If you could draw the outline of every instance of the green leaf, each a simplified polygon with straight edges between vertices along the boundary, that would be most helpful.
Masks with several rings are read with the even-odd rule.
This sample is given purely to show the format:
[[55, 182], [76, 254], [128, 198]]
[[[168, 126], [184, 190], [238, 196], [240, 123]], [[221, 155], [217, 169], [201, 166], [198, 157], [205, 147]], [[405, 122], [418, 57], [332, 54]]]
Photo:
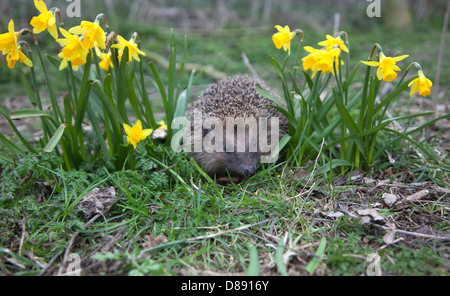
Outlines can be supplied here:
[[284, 276], [288, 276], [288, 275], [285, 264], [284, 263], [283, 257], [284, 253], [284, 239], [285, 237], [284, 236], [280, 238], [276, 251], [275, 258], [275, 262], [279, 272], [280, 272], [280, 274]]
[[127, 88], [127, 73], [128, 68], [129, 52], [128, 47], [125, 47], [121, 61], [119, 67], [119, 75], [117, 83], [117, 105], [118, 111], [122, 118], [127, 118], [126, 113], [126, 109], [125, 104], [127, 97], [128, 93]]
[[13, 120], [17, 120], [23, 118], [41, 117], [45, 117], [49, 119], [55, 127], [58, 127], [58, 124], [56, 120], [48, 113], [44, 111], [40, 110], [31, 109], [29, 110], [19, 110], [11, 112], [10, 118]]
[[308, 73], [309, 72], [303, 71], [301, 72], [304, 74], [306, 82], [307, 82], [309, 88], [312, 89], [314, 85], [314, 83], [311, 77]]
[[278, 105], [279, 107], [283, 107], [284, 109], [284, 105], [280, 102], [278, 98], [272, 94], [268, 93], [268, 92], [261, 89], [257, 87], [256, 86], [256, 91], [263, 96], [268, 99], [272, 101]]
[[[166, 118], [168, 122], [168, 125], [170, 125], [175, 111], [175, 97], [174, 97], [176, 82], [176, 48], [175, 37], [173, 29], [170, 29], [169, 48], [169, 58], [168, 81], [168, 85], [167, 89], [168, 95], [168, 104], [169, 108], [166, 112]], [[167, 128], [170, 130], [170, 127]]]
[[[359, 128], [344, 105], [340, 96], [339, 92], [333, 86], [333, 96], [335, 100], [336, 106], [343, 122], [345, 125], [349, 130], [351, 134], [357, 134], [361, 133], [360, 129]], [[365, 149], [364, 143], [361, 138], [357, 138], [356, 137], [355, 142], [359, 149], [363, 157], [366, 158]]]
[[46, 145], [43, 150], [44, 152], [51, 153], [59, 142], [63, 135], [66, 127], [68, 126], [64, 124], [62, 124], [55, 132], [53, 136]]
[[22, 157], [26, 157], [26, 153], [21, 149], [10, 141], [0, 133], [0, 141], [4, 143], [5, 147], [10, 151], [19, 155]]
[[110, 100], [107, 95], [101, 87], [98, 80], [92, 81], [92, 86], [95, 93], [102, 103], [106, 111], [104, 115], [105, 117], [107, 116], [110, 123], [111, 123], [115, 138], [115, 143], [121, 143], [122, 128], [121, 126], [124, 122], [121, 115], [118, 111], [115, 105], [111, 104]]
[[187, 88], [179, 95], [175, 111], [174, 116], [173, 118], [182, 117], [184, 117], [186, 112], [188, 101], [189, 103], [190, 94], [194, 77], [195, 73], [195, 70], [193, 70], [190, 77]]
[[374, 110], [374, 114], [376, 114], [384, 107], [386, 107], [387, 108], [392, 101], [403, 91], [408, 88], [408, 84], [415, 78], [412, 78], [399, 86], [387, 96], [381, 102]]
[[167, 115], [167, 113], [169, 109], [169, 107], [167, 99], [167, 95], [164, 87], [159, 74], [158, 70], [153, 62], [149, 62], [149, 65], [153, 75], [163, 102], [164, 108]]
[[313, 258], [305, 268], [306, 271], [311, 275], [312, 275], [318, 266], [321, 261], [323, 257], [326, 245], [326, 241], [327, 242], [325, 237], [322, 237], [321, 241], [317, 249]]
[[90, 82], [89, 79], [91, 55], [88, 53], [81, 82], [79, 95], [76, 104], [75, 129], [79, 132], [81, 131], [81, 127], [88, 103], [90, 86]]
[[[18, 131], [18, 130], [13, 122], [10, 117], [7, 109], [0, 105], [0, 112], [3, 115], [10, 125], [10, 126], [18, 137], [19, 139], [25, 146], [30, 152], [35, 153], [35, 151], [34, 149], [22, 135], [22, 133]], [[25, 153], [20, 150], [23, 154]]]
[[260, 270], [260, 266], [257, 248], [253, 245], [251, 243], [247, 243], [247, 247], [249, 251], [250, 262], [249, 263], [246, 273], [247, 276], [259, 276]]
[[358, 62], [348, 77], [343, 87], [343, 90], [346, 91], [350, 85], [354, 78], [360, 65], [363, 63], [359, 62]]

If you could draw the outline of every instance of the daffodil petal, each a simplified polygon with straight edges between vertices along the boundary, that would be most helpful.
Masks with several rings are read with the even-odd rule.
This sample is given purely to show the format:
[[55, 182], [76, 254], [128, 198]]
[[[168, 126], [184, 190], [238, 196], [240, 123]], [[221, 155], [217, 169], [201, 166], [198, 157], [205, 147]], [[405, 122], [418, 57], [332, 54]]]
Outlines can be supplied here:
[[153, 130], [151, 129], [146, 129], [144, 130], [143, 131], [143, 137], [145, 138], [152, 134]]
[[419, 86], [418, 83], [414, 83], [416, 84], [413, 84], [411, 88], [410, 95], [411, 96], [419, 90]]
[[37, 8], [39, 12], [44, 13], [48, 11], [47, 8], [46, 4], [41, 0], [34, 0], [35, 7]]
[[383, 78], [383, 72], [381, 68], [379, 67], [377, 70], [377, 78], [380, 80], [384, 79]]
[[129, 125], [124, 123], [123, 126], [125, 131], [127, 135], [131, 134], [132, 130], [132, 129]]
[[362, 63], [369, 66], [379, 66], [379, 62], [373, 61], [359, 61]]
[[396, 62], [399, 61], [400, 61], [410, 56], [408, 55], [401, 55], [403, 56], [393, 57], [392, 60]]
[[61, 71], [67, 67], [68, 65], [68, 60], [64, 58], [61, 63], [59, 67], [60, 72]]
[[14, 23], [13, 19], [11, 19], [8, 24], [8, 29], [9, 33], [15, 34], [13, 33], [15, 33], [14, 30]]
[[57, 39], [58, 37], [58, 33], [56, 24], [50, 27], [48, 27], [48, 31], [54, 39]]
[[274, 27], [280, 32], [282, 32], [284, 30], [283, 27], [279, 25], [275, 25]]

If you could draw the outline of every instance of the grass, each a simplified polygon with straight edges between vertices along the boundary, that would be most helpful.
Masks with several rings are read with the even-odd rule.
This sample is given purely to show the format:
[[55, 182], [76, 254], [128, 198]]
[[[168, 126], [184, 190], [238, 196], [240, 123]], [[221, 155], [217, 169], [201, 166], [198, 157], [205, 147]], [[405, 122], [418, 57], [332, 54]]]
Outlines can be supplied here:
[[[357, 181], [338, 186], [334, 177], [327, 172], [311, 177], [307, 173], [303, 176], [283, 163], [262, 169], [257, 175], [243, 183], [220, 186], [203, 178], [187, 157], [151, 147], [141, 148], [136, 171], [109, 172], [107, 165], [91, 165], [76, 172], [50, 168], [51, 159], [37, 163], [33, 158], [26, 159], [14, 169], [2, 164], [1, 237], [0, 267], [3, 274], [26, 275], [52, 275], [65, 272], [63, 261], [65, 254], [76, 253], [81, 257], [82, 274], [127, 275], [242, 275], [250, 274], [269, 275], [365, 275], [368, 268], [367, 256], [376, 252], [381, 258], [381, 269], [384, 275], [448, 275], [448, 193], [438, 187], [422, 201], [415, 202], [400, 210], [384, 206], [381, 197], [384, 191], [407, 195], [418, 190], [419, 183], [402, 187], [368, 185]], [[118, 200], [113, 208], [90, 223], [76, 204], [89, 192], [99, 186], [114, 186]], [[385, 244], [382, 239], [386, 233], [375, 220], [363, 224], [354, 211], [364, 208], [376, 208], [386, 219], [385, 223], [394, 223], [398, 229], [408, 231], [408, 236], [397, 232], [395, 243]], [[166, 165], [177, 164], [169, 169], [147, 159], [149, 153]], [[325, 242], [322, 256], [315, 257], [323, 239]], [[448, 178], [448, 170], [438, 175], [436, 179]], [[330, 215], [329, 211], [345, 213], [339, 217]], [[378, 185], [386, 179], [368, 174], [378, 180]], [[314, 172], [312, 164], [306, 172]], [[430, 180], [423, 177], [420, 182]]]
[[[0, 275], [53, 275], [69, 273], [67, 257], [71, 254], [79, 254], [83, 275], [366, 275], [373, 267], [368, 255], [380, 255], [380, 269], [383, 275], [450, 275], [449, 244], [449, 167], [429, 161], [411, 145], [397, 140], [387, 149], [396, 162], [391, 164], [387, 154], [366, 174], [358, 177], [358, 171], [353, 171], [354, 178], [333, 173], [323, 155], [303, 168], [292, 167], [282, 161], [276, 165], [260, 169], [257, 175], [240, 184], [219, 185], [204, 177], [186, 155], [174, 153], [160, 146], [138, 146], [135, 171], [117, 170], [108, 162], [84, 163], [79, 170], [63, 171], [58, 157], [47, 155], [39, 161], [31, 155], [12, 165], [0, 162]], [[249, 71], [242, 61], [241, 52], [245, 52], [256, 71], [270, 86], [278, 88], [280, 83], [268, 60], [270, 54], [281, 58], [282, 52], [275, 52], [270, 40], [274, 28], [266, 26], [242, 30], [232, 27], [216, 32], [193, 31], [188, 34], [187, 61], [199, 65], [210, 65], [226, 75]], [[352, 39], [352, 60], [365, 59], [374, 41], [382, 42], [385, 49], [411, 50], [410, 54], [418, 57], [432, 80], [435, 68], [440, 31], [417, 23], [413, 35], [394, 31], [387, 35], [382, 27], [376, 27], [367, 32], [344, 28]], [[115, 188], [117, 201], [114, 207], [104, 214], [87, 218], [77, 204], [92, 190], [101, 186]], [[124, 21], [120, 28], [126, 32], [138, 31], [148, 52], [167, 53], [167, 30], [163, 27], [151, 28]], [[447, 157], [448, 130], [441, 128], [436, 131], [428, 129], [414, 138], [429, 151]], [[19, 102], [23, 93], [17, 77], [6, 77], [0, 69], [0, 92], [9, 94], [2, 101]], [[405, 203], [405, 207], [387, 206], [383, 201], [383, 193], [395, 194], [401, 202], [420, 190], [428, 190], [428, 194], [421, 199]], [[427, 100], [411, 102], [406, 98], [391, 107], [394, 114], [405, 114], [410, 108], [430, 108]], [[314, 45], [327, 33], [308, 30], [302, 24], [298, 26], [308, 32], [304, 45]], [[214, 79], [201, 70], [195, 81], [197, 93]], [[374, 209], [384, 218], [380, 220], [357, 213], [365, 209]], [[387, 228], [395, 227], [397, 231], [393, 241], [386, 243]], [[450, 67], [443, 67], [441, 82], [449, 81]], [[179, 48], [183, 48], [183, 33], [178, 33]], [[448, 93], [448, 85], [441, 83], [442, 92]]]

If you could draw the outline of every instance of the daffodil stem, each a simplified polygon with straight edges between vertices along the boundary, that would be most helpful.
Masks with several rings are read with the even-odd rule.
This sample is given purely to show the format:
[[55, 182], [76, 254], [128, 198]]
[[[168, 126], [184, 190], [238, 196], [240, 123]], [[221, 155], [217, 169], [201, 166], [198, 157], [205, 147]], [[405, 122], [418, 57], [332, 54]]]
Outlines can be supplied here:
[[369, 61], [373, 60], [373, 56], [375, 52], [376, 49], [378, 49], [378, 52], [383, 52], [383, 50], [380, 44], [376, 43], [375, 43], [372, 48], [368, 59]]
[[75, 80], [72, 67], [71, 62], [69, 62], [68, 70], [70, 78], [70, 81], [71, 85], [68, 85], [69, 89], [72, 88], [72, 105], [75, 106], [75, 99], [78, 98], [78, 93], [77, 95]]
[[102, 73], [100, 69], [99, 62], [97, 54], [94, 53], [93, 49], [91, 49], [91, 54], [93, 55], [94, 63], [96, 67], [97, 76], [99, 80], [103, 81], [103, 78], [101, 73]]
[[134, 155], [133, 146], [131, 145], [129, 145], [129, 159], [130, 169], [133, 170], [135, 169], [135, 164]]
[[421, 66], [418, 63], [414, 62], [415, 63], [411, 63], [409, 67], [406, 69], [401, 78], [399, 82], [397, 83], [396, 88], [397, 88], [401, 85], [404, 80], [406, 76], [410, 70], [412, 66], [415, 66], [417, 70], [422, 70]]

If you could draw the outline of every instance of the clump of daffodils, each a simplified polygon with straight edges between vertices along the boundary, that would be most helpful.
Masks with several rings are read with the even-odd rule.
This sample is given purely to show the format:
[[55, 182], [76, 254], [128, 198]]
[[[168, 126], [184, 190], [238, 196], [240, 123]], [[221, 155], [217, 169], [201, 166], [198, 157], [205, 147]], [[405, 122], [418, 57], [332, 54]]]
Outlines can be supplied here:
[[[147, 56], [144, 52], [138, 48], [136, 33], [128, 40], [119, 35], [112, 34], [117, 37], [117, 43], [107, 48], [107, 36], [100, 23], [102, 19], [106, 24], [106, 20], [103, 14], [99, 14], [93, 22], [83, 20], [79, 25], [66, 30], [62, 27], [58, 28], [55, 15], [60, 12], [58, 8], [52, 8], [48, 9], [46, 4], [41, 0], [34, 0], [34, 5], [40, 14], [31, 19], [30, 24], [33, 28], [31, 32], [35, 35], [42, 33], [46, 31], [61, 45], [61, 51], [58, 56], [61, 60], [59, 69], [64, 71], [70, 63], [72, 70], [77, 71], [79, 67], [85, 65], [88, 53], [95, 54], [99, 59], [99, 67], [107, 72], [114, 67], [111, 57], [111, 52], [110, 48], [117, 48], [119, 51], [119, 61], [121, 61], [125, 47], [129, 50], [129, 63], [133, 60], [140, 61], [140, 56]], [[18, 32], [14, 30], [14, 21], [10, 20], [8, 27], [8, 32], [0, 35], [0, 49], [6, 57], [9, 68], [13, 69], [17, 61], [31, 67], [33, 66], [33, 62], [22, 52], [20, 43], [18, 39], [24, 31], [28, 31], [27, 28]], [[62, 38], [58, 37], [60, 32]]]
[[[342, 65], [344, 61], [340, 61], [341, 52], [343, 51], [348, 53], [349, 51], [343, 40], [339, 36], [335, 38], [329, 35], [326, 35], [327, 40], [320, 42], [317, 44], [324, 47], [320, 49], [316, 49], [312, 47], [308, 46], [304, 47], [305, 51], [310, 52], [307, 56], [302, 59], [303, 64], [303, 68], [305, 71], [312, 70], [313, 74], [312, 77], [314, 77], [319, 70], [324, 74], [330, 72], [335, 76], [334, 65], [335, 61], [339, 61]], [[340, 68], [336, 67], [336, 71]]]
[[[342, 52], [349, 53], [349, 49], [346, 44], [348, 40], [344, 41], [341, 36], [347, 36], [345, 32], [341, 32], [335, 37], [326, 34], [326, 40], [322, 41], [317, 44], [323, 48], [316, 48], [309, 46], [305, 46], [304, 49], [308, 54], [302, 58], [302, 66], [305, 71], [311, 71], [313, 78], [319, 71], [323, 74], [331, 73], [335, 75], [335, 71], [339, 71], [339, 65], [345, 64], [341, 59]], [[379, 61], [360, 61], [364, 64], [373, 67], [377, 67], [376, 75], [379, 80], [390, 82], [397, 78], [398, 72], [402, 69], [396, 64], [410, 56], [404, 55], [393, 57], [387, 57], [382, 50], [379, 51]], [[277, 49], [283, 48], [290, 56], [291, 44], [292, 39], [302, 30], [298, 30], [291, 32], [289, 26], [282, 27], [276, 24], [277, 33], [273, 34], [272, 41]], [[432, 82], [425, 76], [419, 64], [418, 67], [418, 77], [409, 84], [411, 96], [418, 91], [421, 96], [428, 96], [431, 92]]]

